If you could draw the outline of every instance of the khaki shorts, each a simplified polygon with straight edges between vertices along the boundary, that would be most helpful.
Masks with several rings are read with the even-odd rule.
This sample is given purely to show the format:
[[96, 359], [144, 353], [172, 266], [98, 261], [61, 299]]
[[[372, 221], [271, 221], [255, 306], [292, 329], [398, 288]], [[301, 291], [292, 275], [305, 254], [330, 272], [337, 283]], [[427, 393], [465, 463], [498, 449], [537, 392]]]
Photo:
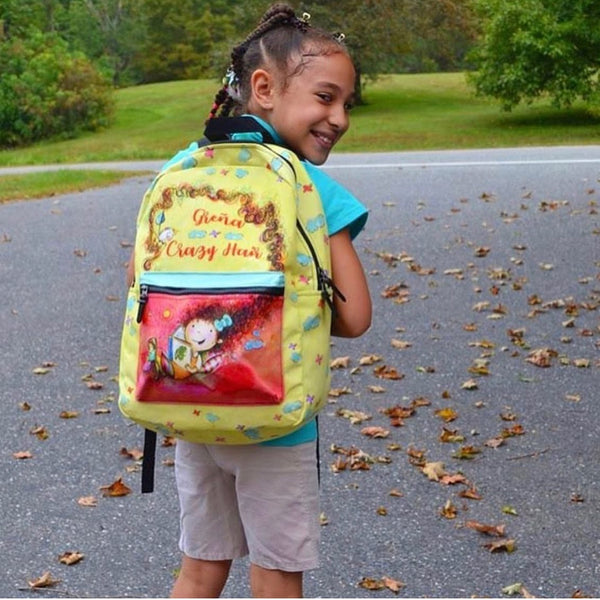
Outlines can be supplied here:
[[320, 534], [318, 484], [315, 441], [290, 447], [253, 445], [241, 446], [202, 445], [177, 440], [175, 468], [181, 511], [180, 549], [189, 557], [206, 560], [232, 560], [249, 554], [250, 561], [260, 567], [291, 572], [303, 571], [318, 567], [318, 547]]

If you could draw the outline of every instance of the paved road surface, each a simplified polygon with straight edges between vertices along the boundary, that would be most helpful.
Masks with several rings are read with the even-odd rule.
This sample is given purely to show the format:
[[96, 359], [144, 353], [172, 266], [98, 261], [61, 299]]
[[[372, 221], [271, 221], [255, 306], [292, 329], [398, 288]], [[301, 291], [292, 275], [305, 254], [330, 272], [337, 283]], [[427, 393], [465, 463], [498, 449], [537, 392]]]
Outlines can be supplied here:
[[[369, 225], [357, 244], [370, 280], [376, 308], [373, 328], [360, 340], [334, 342], [333, 357], [350, 356], [349, 368], [335, 370], [333, 386], [339, 392], [321, 418], [322, 508], [329, 524], [323, 527], [322, 568], [306, 576], [306, 595], [328, 597], [392, 597], [392, 591], [371, 592], [356, 585], [361, 579], [388, 576], [406, 583], [399, 596], [434, 597], [502, 596], [502, 588], [519, 582], [536, 597], [569, 597], [578, 590], [589, 596], [600, 596], [600, 461], [598, 416], [600, 261], [600, 147], [335, 156], [329, 171], [364, 200], [372, 210]], [[27, 582], [48, 571], [62, 583], [43, 595], [75, 597], [166, 597], [177, 565], [177, 508], [170, 448], [160, 448], [155, 494], [139, 495], [139, 475], [118, 451], [141, 444], [141, 430], [123, 421], [116, 406], [118, 346], [124, 291], [124, 265], [130, 251], [136, 208], [149, 178], [137, 177], [111, 188], [0, 206], [0, 340], [0, 398], [4, 429], [0, 457], [1, 597], [31, 597]], [[331, 444], [346, 448], [353, 446], [380, 460], [365, 470], [330, 470], [340, 456], [331, 452]], [[432, 482], [410, 459], [407, 450], [422, 451], [422, 462], [442, 462], [448, 475], [463, 475], [470, 484]], [[468, 521], [505, 527], [506, 538], [516, 540], [514, 552], [491, 551], [483, 545], [497, 540], [465, 526]], [[381, 409], [408, 405], [419, 397], [429, 401], [396, 429]], [[248, 596], [244, 561], [235, 566], [226, 596]], [[123, 498], [104, 498], [99, 488], [121, 477], [135, 492]], [[366, 423], [391, 430], [387, 439], [369, 439], [359, 432]], [[57, 557], [67, 551], [80, 551], [86, 557], [73, 567], [60, 564]], [[367, 412], [373, 419], [360, 425], [336, 414], [345, 410]], [[452, 458], [465, 445], [481, 450], [472, 460]], [[464, 442], [440, 442], [443, 426], [464, 437]], [[526, 360], [535, 349], [552, 365], [544, 369]], [[398, 380], [376, 378], [377, 366], [400, 373]], [[457, 419], [446, 424], [435, 411], [453, 408]], [[380, 361], [357, 369], [360, 357], [377, 354]], [[80, 507], [79, 498], [95, 496], [96, 507]], [[477, 501], [459, 495], [471, 487], [481, 496]], [[503, 434], [514, 433], [495, 449], [488, 445]], [[12, 453], [29, 450], [33, 458], [17, 460]], [[47, 440], [31, 433], [37, 426], [48, 430]], [[61, 411], [79, 411], [77, 418], [61, 419]], [[452, 520], [440, 515], [444, 507], [457, 512]], [[101, 389], [88, 389], [90, 380], [104, 385]], [[32, 373], [47, 362], [47, 374]], [[472, 379], [477, 389], [462, 387]]]

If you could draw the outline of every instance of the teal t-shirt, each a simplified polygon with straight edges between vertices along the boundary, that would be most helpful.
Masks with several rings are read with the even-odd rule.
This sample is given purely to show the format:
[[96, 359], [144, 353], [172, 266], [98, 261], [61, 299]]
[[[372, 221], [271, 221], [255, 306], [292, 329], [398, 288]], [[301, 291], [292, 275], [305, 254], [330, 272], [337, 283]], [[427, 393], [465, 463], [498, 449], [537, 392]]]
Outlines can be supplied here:
[[[303, 159], [303, 163], [321, 198], [326, 218], [328, 233], [331, 237], [347, 227], [353, 240], [364, 227], [368, 217], [368, 212], [364, 205], [350, 192], [340, 184], [310, 162]], [[292, 446], [316, 440], [317, 434], [317, 427], [314, 419], [293, 433], [277, 439], [260, 443], [264, 445], [275, 446]], [[163, 166], [163, 170], [185, 158], [191, 153], [198, 149], [199, 143], [194, 141], [188, 148], [179, 152]], [[241, 133], [231, 135], [232, 141], [238, 141], [261, 142], [261, 138], [252, 133]], [[276, 142], [283, 145], [283, 141], [270, 124], [253, 115], [249, 115], [256, 119], [272, 136]]]

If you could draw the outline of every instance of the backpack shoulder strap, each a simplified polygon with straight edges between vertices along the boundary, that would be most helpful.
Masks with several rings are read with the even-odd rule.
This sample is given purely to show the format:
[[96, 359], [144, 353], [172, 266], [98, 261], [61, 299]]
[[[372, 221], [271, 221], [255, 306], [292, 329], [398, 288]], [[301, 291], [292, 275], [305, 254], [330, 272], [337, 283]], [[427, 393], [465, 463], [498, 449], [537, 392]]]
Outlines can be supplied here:
[[274, 144], [276, 143], [269, 131], [265, 128], [254, 118], [246, 116], [240, 117], [220, 117], [210, 119], [207, 124], [204, 133], [205, 138], [210, 142], [217, 142], [230, 141], [233, 134], [257, 134], [257, 139], [251, 141]]

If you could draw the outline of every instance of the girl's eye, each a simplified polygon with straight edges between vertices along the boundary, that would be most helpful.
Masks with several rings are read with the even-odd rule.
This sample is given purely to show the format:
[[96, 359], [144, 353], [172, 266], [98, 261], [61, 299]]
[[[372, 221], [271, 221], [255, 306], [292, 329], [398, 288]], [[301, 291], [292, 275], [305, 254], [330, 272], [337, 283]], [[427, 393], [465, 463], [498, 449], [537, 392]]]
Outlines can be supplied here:
[[318, 93], [317, 95], [319, 98], [325, 102], [330, 102], [332, 101], [332, 97], [330, 94], [324, 93]]
[[355, 105], [352, 103], [346, 103], [344, 106], [344, 107], [347, 112], [351, 111], [354, 107]]

